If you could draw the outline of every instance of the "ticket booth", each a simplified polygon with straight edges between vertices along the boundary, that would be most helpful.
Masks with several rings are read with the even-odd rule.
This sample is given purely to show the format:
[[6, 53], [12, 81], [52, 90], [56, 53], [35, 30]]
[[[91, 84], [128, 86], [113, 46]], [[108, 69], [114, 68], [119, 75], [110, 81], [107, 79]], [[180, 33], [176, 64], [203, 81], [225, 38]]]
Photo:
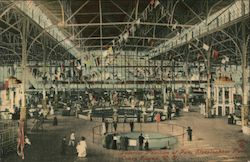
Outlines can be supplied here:
[[234, 113], [235, 111], [233, 97], [236, 92], [235, 84], [236, 83], [227, 77], [222, 77], [218, 79], [217, 79], [214, 84], [214, 107], [215, 115], [220, 116], [225, 116]]

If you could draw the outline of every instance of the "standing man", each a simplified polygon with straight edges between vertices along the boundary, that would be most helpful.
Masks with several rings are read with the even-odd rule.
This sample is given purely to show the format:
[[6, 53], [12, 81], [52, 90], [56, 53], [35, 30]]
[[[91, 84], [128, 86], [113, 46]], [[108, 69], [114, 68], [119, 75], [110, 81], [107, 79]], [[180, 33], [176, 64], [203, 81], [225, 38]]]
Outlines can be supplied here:
[[128, 122], [127, 121], [127, 114], [125, 112], [124, 117], [124, 123]]
[[141, 133], [138, 139], [139, 141], [139, 150], [142, 150], [143, 146], [144, 138], [142, 134], [143, 133]]
[[113, 126], [115, 133], [117, 129], [117, 121], [113, 121]]
[[126, 136], [125, 135], [124, 142], [124, 146], [125, 150], [128, 150], [129, 138]]
[[146, 140], [144, 148], [146, 149], [144, 150], [149, 150], [149, 144], [148, 140]]
[[191, 141], [192, 141], [192, 129], [188, 126], [187, 130], [188, 136], [188, 140]]
[[105, 120], [105, 125], [106, 133], [108, 133], [108, 127], [109, 125], [108, 120]]
[[61, 153], [61, 155], [65, 155], [66, 151], [66, 137], [64, 136], [62, 140]]
[[140, 117], [141, 119], [141, 113], [142, 112], [138, 111], [137, 116], [137, 122], [140, 123], [141, 122]]
[[58, 121], [56, 115], [53, 119], [53, 126], [57, 126], [58, 125]]
[[168, 119], [171, 120], [172, 107], [171, 104], [169, 104], [168, 109]]
[[131, 119], [130, 123], [130, 127], [132, 133], [134, 129], [134, 123]]

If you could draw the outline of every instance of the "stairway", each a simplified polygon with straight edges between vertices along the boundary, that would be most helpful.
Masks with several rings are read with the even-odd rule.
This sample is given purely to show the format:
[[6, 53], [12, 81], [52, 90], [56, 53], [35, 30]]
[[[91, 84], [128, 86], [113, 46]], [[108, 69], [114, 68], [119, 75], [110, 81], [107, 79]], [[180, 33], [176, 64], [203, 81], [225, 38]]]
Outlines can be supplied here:
[[[30, 89], [29, 88], [31, 85], [36, 89], [42, 86], [42, 78], [37, 77], [36, 79], [33, 75], [32, 76], [31, 70], [30, 68], [26, 68], [25, 74], [26, 76], [27, 81], [26, 88], [26, 89]], [[17, 71], [17, 74], [16, 75], [19, 80], [23, 80], [22, 79], [23, 74], [21, 68], [19, 67]]]

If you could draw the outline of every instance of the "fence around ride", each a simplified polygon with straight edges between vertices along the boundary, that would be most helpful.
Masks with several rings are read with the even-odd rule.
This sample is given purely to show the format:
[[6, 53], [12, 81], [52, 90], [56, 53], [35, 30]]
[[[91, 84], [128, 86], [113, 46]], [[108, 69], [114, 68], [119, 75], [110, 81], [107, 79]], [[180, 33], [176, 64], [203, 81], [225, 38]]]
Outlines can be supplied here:
[[17, 139], [17, 135], [18, 123], [14, 121], [10, 120], [0, 120], [0, 157], [1, 157], [10, 152], [16, 150]]
[[[150, 140], [159, 140], [163, 139], [166, 141], [172, 141], [171, 138], [173, 139], [173, 138], [177, 139], [174, 143], [170, 143], [170, 145], [175, 146], [178, 144], [184, 146], [185, 142], [187, 139], [186, 127], [177, 124], [162, 122], [156, 123], [158, 122], [153, 122], [155, 123], [134, 123], [134, 132], [142, 132], [143, 134], [152, 133], [158, 133], [166, 136], [158, 138], [156, 137], [150, 137]], [[124, 133], [128, 133], [131, 131], [129, 122], [125, 123], [118, 123], [116, 132], [114, 129], [112, 121], [110, 121], [109, 124], [108, 128], [107, 133], [116, 133], [120, 134]], [[98, 124], [92, 128], [92, 142], [98, 144], [102, 144], [102, 139], [103, 141], [104, 136], [102, 128], [102, 124]]]

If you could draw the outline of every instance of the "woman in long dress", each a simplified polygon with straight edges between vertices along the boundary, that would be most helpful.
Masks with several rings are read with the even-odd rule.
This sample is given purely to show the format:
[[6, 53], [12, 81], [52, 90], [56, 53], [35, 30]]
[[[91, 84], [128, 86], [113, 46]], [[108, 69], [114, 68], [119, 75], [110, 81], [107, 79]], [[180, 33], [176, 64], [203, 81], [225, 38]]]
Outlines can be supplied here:
[[78, 144], [76, 148], [78, 155], [79, 158], [82, 158], [87, 156], [87, 151], [86, 153], [87, 145], [85, 141], [85, 137], [82, 137], [80, 142]]

